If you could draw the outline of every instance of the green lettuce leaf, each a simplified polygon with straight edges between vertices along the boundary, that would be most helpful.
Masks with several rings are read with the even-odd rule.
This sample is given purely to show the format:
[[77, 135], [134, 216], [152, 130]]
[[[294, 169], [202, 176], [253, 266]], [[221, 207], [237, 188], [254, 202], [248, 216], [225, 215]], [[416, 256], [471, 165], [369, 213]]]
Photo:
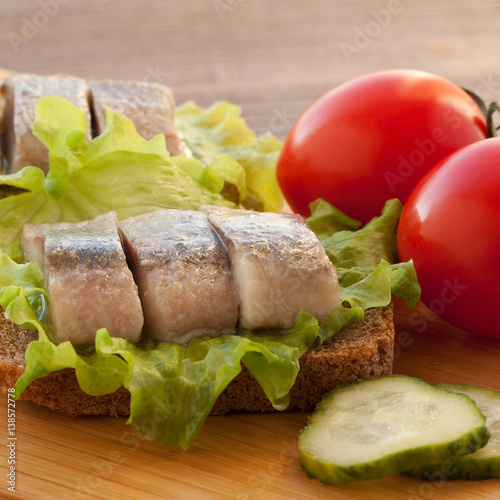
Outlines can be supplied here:
[[350, 218], [324, 200], [319, 200], [311, 204], [311, 217], [307, 219], [308, 224], [314, 229], [320, 238], [331, 261], [336, 267], [339, 283], [339, 288], [342, 307], [332, 312], [327, 320], [320, 325], [319, 341], [323, 342], [337, 332], [346, 324], [364, 318], [364, 310], [389, 304], [392, 295], [402, 298], [410, 306], [416, 305], [420, 297], [420, 288], [412, 261], [397, 264], [396, 223], [402, 212], [402, 205], [396, 198], [387, 202], [380, 217], [374, 218], [361, 229], [357, 229], [360, 223]]
[[0, 185], [23, 189], [20, 193], [0, 199], [0, 249], [20, 263], [23, 259], [20, 236], [23, 224], [58, 221], [77, 222], [89, 219], [111, 210], [116, 210], [120, 219], [164, 208], [195, 209], [204, 204], [235, 207], [221, 195], [226, 183], [237, 186], [241, 202], [247, 207], [262, 210], [279, 210], [284, 202], [276, 178], [276, 162], [282, 144], [269, 134], [258, 139], [240, 117], [239, 107], [226, 103], [217, 103], [206, 111], [189, 102], [180, 107], [177, 113], [178, 124], [196, 158], [171, 157], [166, 149], [164, 136], [160, 135], [148, 141], [139, 136], [130, 120], [108, 109], [106, 130], [87, 144], [86, 118], [83, 111], [58, 97], [44, 97], [38, 101], [33, 133], [49, 148], [50, 168], [46, 176], [38, 168], [28, 167], [14, 174], [0, 176]]
[[[340, 285], [346, 287], [357, 282], [377, 267], [382, 259], [393, 264], [397, 258], [397, 249], [395, 235], [395, 227], [402, 210], [401, 204], [398, 200], [394, 199], [387, 202], [380, 217], [374, 218], [362, 228], [356, 231], [347, 229], [335, 231], [332, 235], [323, 240], [327, 255], [336, 267]], [[332, 212], [331, 219], [338, 220], [339, 216]]]
[[272, 403], [276, 405], [288, 404], [289, 393], [299, 369], [298, 358], [302, 349], [306, 350], [317, 334], [317, 322], [309, 316], [304, 315], [287, 335], [295, 338], [300, 337], [300, 346], [294, 345], [293, 340], [287, 337], [277, 339], [267, 335], [228, 335], [216, 338], [194, 340], [187, 348], [172, 343], [163, 343], [150, 347], [137, 347], [122, 339], [110, 339], [114, 346], [107, 351], [118, 354], [129, 363], [130, 369], [123, 385], [131, 392], [131, 414], [128, 422], [136, 427], [143, 436], [162, 444], [177, 445], [186, 450], [199, 431], [217, 398], [227, 385], [240, 372], [242, 363], [254, 374]]
[[331, 236], [335, 233], [342, 230], [354, 230], [358, 229], [361, 223], [349, 217], [332, 205], [324, 200], [319, 199], [310, 204], [311, 216], [306, 220], [309, 226], [316, 233], [320, 240], [324, 240]]
[[48, 147], [50, 155], [50, 170], [46, 177], [39, 168], [27, 167], [14, 174], [0, 176], [0, 184], [21, 188], [24, 192], [0, 199], [0, 249], [20, 263], [24, 258], [20, 243], [20, 235], [24, 224], [43, 222], [77, 222], [89, 219], [114, 209], [120, 219], [165, 208], [196, 209], [201, 205], [208, 204], [231, 207], [235, 207], [214, 190], [211, 179], [195, 179], [185, 171], [194, 170], [201, 163], [194, 159], [171, 158], [166, 150], [164, 137], [160, 135], [148, 142], [139, 136], [130, 120], [110, 110], [107, 111], [107, 127], [102, 135], [87, 143], [83, 112], [63, 99], [56, 97], [45, 97], [38, 101], [33, 133]]
[[28, 329], [37, 329], [41, 338], [47, 338], [44, 327], [41, 320], [45, 318], [47, 310], [47, 301], [45, 292], [43, 288], [44, 284], [44, 277], [37, 263], [31, 263], [20, 265], [15, 264], [8, 256], [0, 252], [0, 305], [5, 311], [6, 316], [16, 323]]
[[[0, 256], [0, 303], [9, 319], [39, 331], [39, 340], [32, 342], [26, 352], [27, 368], [16, 384], [16, 396], [20, 394], [32, 381], [62, 368], [73, 368], [83, 391], [96, 396], [111, 393], [123, 385], [131, 393], [131, 411], [128, 423], [134, 425], [143, 436], [156, 442], [188, 448], [202, 426], [218, 396], [245, 365], [256, 379], [273, 405], [280, 410], [288, 405], [290, 392], [300, 368], [299, 359], [314, 342], [321, 343], [340, 331], [345, 324], [362, 319], [367, 308], [387, 305], [391, 299], [391, 290], [412, 304], [418, 297], [418, 285], [411, 262], [394, 264], [385, 259], [394, 257], [394, 226], [401, 208], [398, 202], [390, 201], [380, 216], [358, 231], [348, 231], [345, 227], [356, 227], [357, 223], [323, 201], [312, 206], [312, 224], [321, 235], [330, 234], [323, 241], [330, 255], [336, 258], [342, 276], [350, 276], [346, 283], [340, 285], [342, 308], [332, 312], [327, 320], [320, 324], [308, 314], [302, 312], [294, 327], [287, 331], [247, 332], [237, 335], [197, 339], [186, 347], [171, 343], [156, 343], [149, 340], [134, 344], [124, 339], [110, 337], [105, 328], [96, 332], [95, 349], [79, 353], [68, 341], [55, 346], [49, 339], [51, 332], [40, 320], [46, 307], [43, 289], [43, 277], [37, 264], [17, 264], [4, 254]], [[350, 265], [357, 272], [348, 273]], [[369, 247], [369, 256], [363, 255]]]
[[[176, 123], [195, 158], [211, 169], [211, 175], [219, 177], [219, 185], [225, 181], [238, 185], [242, 204], [247, 208], [269, 211], [279, 211], [283, 205], [283, 198], [276, 177], [276, 164], [281, 148], [281, 142], [270, 134], [257, 138], [240, 116], [241, 110], [238, 106], [225, 102], [218, 102], [207, 109], [202, 109], [190, 101], [176, 108]], [[245, 176], [237, 175], [232, 172], [234, 165], [226, 165], [223, 161], [213, 162], [219, 156], [233, 158], [243, 169]]]
[[16, 383], [17, 397], [32, 381], [65, 367], [74, 369], [81, 388], [89, 394], [96, 396], [112, 393], [123, 385], [131, 392], [131, 411], [129, 421], [144, 436], [157, 442], [188, 448], [210, 411], [217, 397], [245, 365], [275, 407], [281, 409], [288, 405], [290, 390], [300, 369], [299, 358], [314, 342], [321, 343], [340, 331], [345, 324], [362, 319], [367, 308], [389, 304], [392, 293], [412, 304], [418, 300], [419, 289], [412, 263], [396, 263], [395, 227], [402, 206], [394, 200], [387, 203], [381, 216], [359, 229], [359, 223], [321, 200], [313, 204], [309, 223], [319, 236], [338, 271], [342, 306], [320, 325], [309, 314], [301, 313], [294, 327], [287, 331], [245, 332], [241, 334], [194, 340], [188, 347], [145, 340], [137, 344], [111, 337], [104, 328], [96, 332], [95, 344], [91, 349], [77, 350], [68, 341], [57, 345], [51, 342], [52, 332], [46, 323], [48, 299], [43, 288], [44, 278], [37, 264], [20, 264], [23, 258], [19, 240], [20, 231], [26, 222], [81, 221], [114, 209], [123, 218], [168, 207], [194, 209], [203, 204], [233, 206], [219, 195], [226, 182], [236, 185], [247, 206], [279, 209], [282, 201], [276, 185], [274, 169], [280, 145], [271, 135], [257, 139], [239, 116], [239, 108], [221, 102], [205, 111], [187, 103], [178, 113], [182, 129], [197, 159], [169, 156], [161, 135], [148, 142], [138, 136], [130, 120], [108, 110], [106, 132], [87, 144], [84, 118], [78, 109], [58, 97], [39, 100], [34, 133], [49, 147], [51, 167], [47, 176], [33, 166], [12, 175], [0, 176], [0, 184], [24, 190], [0, 200], [0, 304], [7, 318], [27, 328], [37, 330], [39, 338], [28, 346], [26, 353], [26, 370]]
[[43, 277], [37, 264], [17, 264], [4, 254], [0, 254], [0, 303], [8, 319], [29, 328], [37, 328], [40, 338], [30, 343], [26, 352], [26, 369], [16, 384], [16, 396], [20, 395], [31, 382], [52, 372], [66, 368], [74, 368], [80, 386], [86, 393], [97, 396], [111, 393], [124, 385], [131, 393], [131, 411], [128, 423], [134, 425], [142, 435], [159, 443], [180, 446], [185, 449], [189, 447], [208, 415], [216, 399], [228, 384], [241, 370], [242, 364], [246, 366], [258, 381], [271, 402], [278, 408], [287, 407], [289, 400], [289, 393], [299, 370], [299, 358], [316, 339], [319, 327], [317, 321], [307, 313], [301, 313], [294, 328], [277, 333], [269, 332], [244, 332], [240, 335], [227, 335], [215, 338], [196, 339], [186, 347], [171, 343], [158, 343], [147, 340], [136, 345], [124, 339], [110, 337], [105, 328], [96, 332], [95, 349], [78, 352], [69, 341], [56, 345], [51, 342], [49, 328], [38, 319], [36, 311], [42, 313], [43, 306], [36, 304], [36, 297], [42, 292]]

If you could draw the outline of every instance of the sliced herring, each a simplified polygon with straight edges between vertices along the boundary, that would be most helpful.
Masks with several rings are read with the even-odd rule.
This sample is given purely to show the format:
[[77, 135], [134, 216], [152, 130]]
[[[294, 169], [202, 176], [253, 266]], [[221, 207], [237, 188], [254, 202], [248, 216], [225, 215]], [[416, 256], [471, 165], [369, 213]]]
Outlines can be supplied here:
[[309, 228], [300, 215], [256, 212], [226, 209], [228, 210], [208, 210], [208, 219], [221, 238], [228, 250], [231, 265], [240, 297], [240, 324], [242, 328], [252, 329], [263, 328], [288, 328], [294, 325], [300, 311], [308, 312], [320, 321], [325, 320], [331, 310], [340, 307], [338, 283], [335, 269], [326, 254], [323, 246], [313, 231]]
[[116, 213], [112, 212], [97, 217], [92, 220], [74, 224], [70, 223], [28, 224], [23, 228], [22, 243], [28, 261], [37, 261], [45, 275], [45, 287], [49, 295], [51, 321], [57, 342], [69, 341], [74, 345], [93, 344], [96, 331], [101, 328], [106, 328], [111, 336], [122, 337], [134, 342], [140, 340], [143, 324], [143, 316], [137, 288], [127, 264], [118, 234]]
[[131, 218], [120, 222], [119, 227], [128, 261], [138, 285], [145, 316], [145, 321], [151, 336], [160, 341], [186, 343], [194, 338], [207, 335], [212, 336], [235, 332], [238, 318], [238, 295], [225, 249], [208, 223], [206, 214], [201, 212], [167, 209]]
[[167, 148], [171, 155], [188, 155], [187, 147], [181, 138], [174, 121], [175, 102], [170, 88], [161, 84], [143, 81], [107, 80], [89, 80], [89, 86], [92, 97], [93, 109], [97, 132], [99, 135], [105, 130], [106, 122], [106, 111], [108, 107], [114, 111], [124, 115], [132, 121], [138, 133], [148, 141], [158, 134], [165, 134]]
[[87, 117], [87, 126], [88, 140], [91, 136], [91, 120], [88, 99], [88, 86], [84, 79], [67, 75], [60, 75], [42, 76], [30, 74], [13, 74], [4, 83], [3, 90], [7, 97], [6, 113], [2, 145], [9, 172], [16, 172], [27, 166], [36, 166], [47, 172], [49, 165], [48, 151], [44, 144], [33, 135], [33, 127], [36, 105], [40, 98], [46, 96], [56, 96], [64, 98], [84, 111]]

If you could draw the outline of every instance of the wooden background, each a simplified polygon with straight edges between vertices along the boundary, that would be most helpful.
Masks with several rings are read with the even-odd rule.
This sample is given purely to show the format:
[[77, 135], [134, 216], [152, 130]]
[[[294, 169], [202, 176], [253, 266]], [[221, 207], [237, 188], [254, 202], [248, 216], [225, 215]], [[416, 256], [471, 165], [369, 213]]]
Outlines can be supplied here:
[[[496, 0], [468, 1], [464, 0], [424, 1], [398, 0], [162, 0], [3, 0], [0, 4], [0, 65], [20, 71], [40, 73], [65, 72], [83, 77], [145, 79], [165, 83], [173, 87], [178, 103], [194, 98], [200, 105], [207, 105], [218, 99], [228, 99], [240, 104], [249, 123], [259, 132], [270, 130], [283, 139], [292, 123], [312, 101], [337, 84], [367, 72], [398, 67], [409, 67], [434, 72], [477, 91], [486, 99], [500, 99], [499, 34], [500, 6]], [[352, 45], [357, 50], [347, 60], [341, 44]], [[397, 13], [386, 15], [390, 5], [398, 5]], [[359, 32], [368, 33], [366, 39]]]
[[[499, 42], [500, 4], [494, 0], [466, 1], [350, 0], [189, 0], [169, 1], [26, 0], [3, 0], [0, 4], [0, 67], [43, 74], [65, 72], [83, 77], [145, 79], [172, 85], [178, 104], [190, 98], [204, 106], [223, 98], [240, 104], [249, 123], [259, 134], [269, 130], [283, 140], [298, 115], [315, 99], [338, 83], [371, 71], [400, 67], [409, 67], [435, 72], [475, 91], [486, 100], [500, 100]], [[17, 491], [13, 498], [165, 498], [208, 499], [231, 498], [240, 500], [276, 498], [453, 499], [499, 499], [500, 481], [437, 483], [432, 485], [402, 476], [339, 487], [327, 487], [307, 478], [297, 462], [296, 436], [307, 420], [307, 414], [245, 415], [211, 417], [188, 453], [142, 441], [122, 420], [102, 418], [69, 419], [27, 402], [17, 402]], [[500, 342], [472, 337], [443, 323], [422, 306], [411, 312], [399, 303], [396, 310], [398, 336], [395, 372], [421, 377], [430, 382], [467, 382], [500, 389], [499, 374]], [[6, 471], [6, 398], [0, 398], [0, 497], [7, 496]]]

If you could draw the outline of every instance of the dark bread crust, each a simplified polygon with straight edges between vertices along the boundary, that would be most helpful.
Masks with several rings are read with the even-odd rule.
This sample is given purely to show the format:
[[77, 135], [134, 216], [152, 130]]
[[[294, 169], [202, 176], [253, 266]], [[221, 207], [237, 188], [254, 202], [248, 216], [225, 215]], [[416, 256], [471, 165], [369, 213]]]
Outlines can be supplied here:
[[[336, 335], [321, 345], [312, 347], [300, 359], [300, 370], [291, 392], [290, 406], [286, 410], [308, 410], [313, 409], [325, 393], [342, 383], [353, 382], [361, 378], [370, 378], [392, 373], [395, 334], [393, 319], [393, 305], [367, 310], [363, 320], [346, 326]], [[249, 371], [245, 369], [232, 381], [217, 400], [212, 410], [212, 414], [222, 415], [232, 410], [258, 412], [266, 412], [273, 411], [273, 407]]]
[[[324, 393], [343, 383], [392, 373], [394, 337], [393, 309], [392, 305], [367, 310], [364, 320], [345, 326], [341, 332], [320, 346], [314, 346], [300, 358], [300, 370], [295, 384], [291, 391], [291, 400], [288, 410], [298, 409], [305, 410], [313, 409]], [[129, 415], [130, 393], [123, 387], [112, 394], [98, 397], [91, 396], [81, 391], [73, 369], [65, 369], [48, 375], [33, 382], [22, 394], [21, 398], [58, 410], [70, 416], [85, 415]], [[24, 352], [30, 342], [37, 339], [37, 332], [27, 330], [6, 319], [0, 307], [0, 386], [5, 393], [8, 387], [12, 387], [25, 368]], [[221, 415], [231, 411], [269, 412], [274, 410], [261, 388], [244, 366], [242, 371], [228, 386], [219, 397], [210, 414]]]

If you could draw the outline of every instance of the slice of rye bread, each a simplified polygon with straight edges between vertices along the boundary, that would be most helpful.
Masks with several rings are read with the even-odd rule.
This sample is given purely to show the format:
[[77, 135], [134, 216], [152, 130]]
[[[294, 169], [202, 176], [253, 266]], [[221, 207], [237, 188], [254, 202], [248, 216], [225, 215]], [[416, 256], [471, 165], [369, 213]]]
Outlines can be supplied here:
[[[392, 370], [395, 337], [392, 304], [367, 310], [363, 320], [346, 326], [335, 336], [319, 346], [313, 346], [300, 359], [300, 371], [291, 392], [291, 400], [288, 410], [311, 410], [319, 402], [323, 394], [342, 383], [389, 374]], [[84, 415], [129, 415], [130, 395], [128, 390], [122, 387], [112, 394], [96, 397], [84, 393], [79, 386], [73, 369], [66, 369], [50, 374], [33, 382], [20, 397], [60, 411], [70, 416]], [[37, 332], [27, 330], [7, 320], [0, 307], [0, 383], [3, 391], [12, 386], [25, 369], [24, 353], [29, 343], [37, 338]], [[212, 410], [212, 415], [222, 415], [231, 411], [270, 412], [273, 408], [261, 388], [247, 369], [243, 367], [242, 371], [219, 396]]]

